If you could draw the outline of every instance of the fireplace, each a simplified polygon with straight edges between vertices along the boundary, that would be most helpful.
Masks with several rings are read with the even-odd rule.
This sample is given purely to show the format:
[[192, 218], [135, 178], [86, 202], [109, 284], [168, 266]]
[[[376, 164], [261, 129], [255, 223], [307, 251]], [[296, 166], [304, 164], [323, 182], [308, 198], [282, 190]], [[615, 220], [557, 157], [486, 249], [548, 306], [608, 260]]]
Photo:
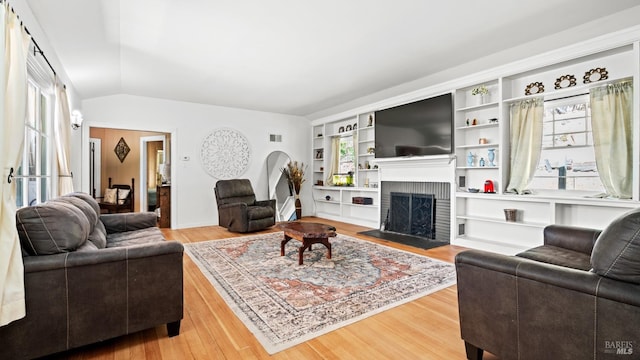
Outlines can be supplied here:
[[[439, 182], [382, 181], [380, 197], [381, 215], [380, 223], [385, 225], [385, 232], [390, 232], [407, 235], [421, 241], [435, 240], [441, 242], [450, 243], [450, 202], [451, 196], [449, 183]], [[415, 213], [411, 220], [407, 214], [410, 206]], [[399, 195], [397, 204], [393, 204], [394, 195]]]
[[435, 239], [435, 198], [433, 194], [421, 194], [398, 192], [391, 192], [390, 197], [389, 220], [387, 230], [404, 234], [417, 236], [429, 239]]
[[[453, 198], [455, 170], [455, 159], [450, 156], [431, 156], [395, 159], [376, 159], [379, 170], [380, 192], [380, 229], [364, 231], [364, 234], [425, 249], [449, 244], [452, 237], [451, 223], [452, 219]], [[392, 195], [404, 194], [398, 198], [398, 205], [404, 214], [396, 214], [396, 205], [393, 210], [395, 215], [391, 215]]]

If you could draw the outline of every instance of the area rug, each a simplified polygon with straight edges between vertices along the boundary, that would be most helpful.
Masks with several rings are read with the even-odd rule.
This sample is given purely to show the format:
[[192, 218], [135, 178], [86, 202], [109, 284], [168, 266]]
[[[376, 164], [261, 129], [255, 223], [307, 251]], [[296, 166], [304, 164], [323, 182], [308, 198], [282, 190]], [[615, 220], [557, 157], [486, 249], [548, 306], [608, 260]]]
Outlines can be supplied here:
[[408, 252], [343, 235], [330, 239], [332, 246], [332, 259], [326, 259], [327, 249], [319, 244], [314, 245], [312, 251], [304, 251], [304, 265], [298, 265], [298, 241], [292, 240], [285, 246], [285, 256], [280, 256], [280, 243], [283, 238], [282, 232], [186, 244], [186, 252], [197, 265], [234, 312], [258, 339], [268, 353], [272, 354], [349, 324], [455, 284], [455, 270], [454, 265]]

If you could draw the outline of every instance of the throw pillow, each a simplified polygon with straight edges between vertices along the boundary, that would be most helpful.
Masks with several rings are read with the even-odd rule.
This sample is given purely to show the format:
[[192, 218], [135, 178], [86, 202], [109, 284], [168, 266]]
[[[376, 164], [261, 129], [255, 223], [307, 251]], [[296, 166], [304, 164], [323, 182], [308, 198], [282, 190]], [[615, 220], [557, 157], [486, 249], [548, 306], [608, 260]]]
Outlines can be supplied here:
[[105, 190], [103, 201], [104, 203], [115, 204], [116, 202], [117, 190], [119, 189], [112, 188], [114, 189], [108, 188]]
[[118, 196], [118, 202], [120, 205], [124, 204], [130, 192], [130, 190], [128, 189], [118, 189], [118, 193], [117, 198]]
[[591, 258], [591, 264], [595, 273], [607, 277], [636, 284], [640, 284], [640, 208], [626, 213], [614, 220], [600, 235], [595, 242]]

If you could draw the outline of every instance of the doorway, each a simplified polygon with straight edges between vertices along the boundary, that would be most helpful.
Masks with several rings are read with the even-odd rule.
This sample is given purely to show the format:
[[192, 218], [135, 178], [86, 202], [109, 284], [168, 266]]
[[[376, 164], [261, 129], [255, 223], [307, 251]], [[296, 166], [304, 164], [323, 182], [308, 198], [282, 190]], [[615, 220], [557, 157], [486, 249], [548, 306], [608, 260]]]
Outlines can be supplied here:
[[140, 138], [140, 147], [141, 151], [140, 162], [140, 210], [147, 209], [147, 211], [155, 211], [157, 203], [157, 186], [162, 183], [161, 176], [165, 161], [165, 145], [166, 137], [162, 135], [157, 136], [145, 136]]
[[[94, 140], [94, 149], [101, 148], [100, 156], [97, 149], [94, 162], [96, 171], [94, 177], [93, 184], [91, 178], [91, 154], [88, 150], [86, 154], [89, 158], [85, 160], [89, 167], [88, 175], [86, 182], [89, 186], [88, 191], [93, 195], [94, 188], [97, 197], [102, 192], [111, 179], [112, 184], [118, 184], [135, 185], [134, 198], [134, 207], [136, 212], [150, 210], [148, 201], [149, 195], [147, 191], [150, 184], [148, 182], [150, 176], [155, 181], [155, 175], [149, 175], [147, 165], [149, 152], [146, 146], [148, 142], [156, 141], [158, 150], [162, 150], [162, 162], [170, 158], [170, 141], [172, 134], [163, 132], [99, 127], [89, 126], [87, 140]], [[159, 164], [154, 160], [158, 155], [157, 150], [153, 150], [154, 159], [151, 164]], [[127, 151], [121, 151], [123, 145]], [[150, 170], [155, 173], [157, 168]]]

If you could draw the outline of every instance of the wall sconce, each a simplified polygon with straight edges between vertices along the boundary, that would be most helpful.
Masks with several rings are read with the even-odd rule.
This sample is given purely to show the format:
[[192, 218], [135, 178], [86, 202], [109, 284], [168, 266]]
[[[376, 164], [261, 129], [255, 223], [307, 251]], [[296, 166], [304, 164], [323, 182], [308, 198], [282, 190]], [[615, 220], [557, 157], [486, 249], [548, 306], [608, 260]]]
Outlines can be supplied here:
[[71, 114], [71, 126], [73, 130], [77, 130], [81, 126], [83, 121], [83, 117], [82, 113], [78, 110], [73, 110]]

